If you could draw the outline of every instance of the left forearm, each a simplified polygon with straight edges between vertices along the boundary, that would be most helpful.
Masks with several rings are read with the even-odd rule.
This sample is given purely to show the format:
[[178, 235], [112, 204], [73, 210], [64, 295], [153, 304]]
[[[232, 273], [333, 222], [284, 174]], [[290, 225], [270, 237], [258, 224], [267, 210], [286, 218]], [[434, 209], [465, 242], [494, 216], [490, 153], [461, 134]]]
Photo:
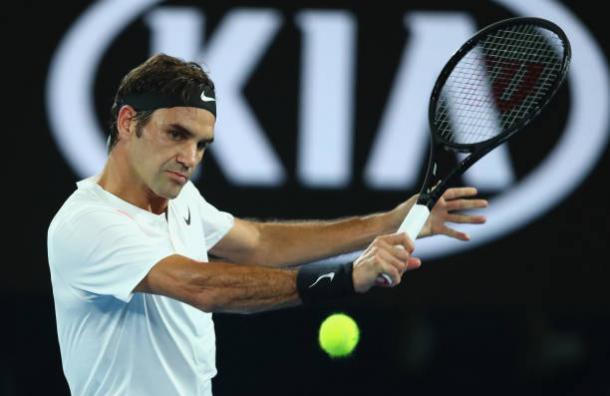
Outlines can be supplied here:
[[394, 231], [390, 226], [387, 213], [327, 221], [275, 222], [255, 223], [260, 235], [260, 247], [252, 261], [262, 265], [285, 266], [307, 262], [364, 248], [378, 235]]
[[[210, 250], [212, 254], [234, 263], [250, 263], [264, 266], [281, 267], [304, 263], [364, 248], [379, 235], [395, 233], [406, 216], [419, 197], [414, 195], [390, 211], [364, 216], [327, 221], [257, 222], [235, 218], [235, 224], [228, 234]], [[446, 226], [446, 222], [473, 224], [485, 223], [485, 216], [459, 214], [458, 211], [487, 207], [487, 201], [480, 199], [471, 199], [476, 196], [476, 188], [451, 188], [446, 191], [431, 211], [430, 215], [418, 237], [440, 234], [463, 240], [469, 240], [468, 235]]]

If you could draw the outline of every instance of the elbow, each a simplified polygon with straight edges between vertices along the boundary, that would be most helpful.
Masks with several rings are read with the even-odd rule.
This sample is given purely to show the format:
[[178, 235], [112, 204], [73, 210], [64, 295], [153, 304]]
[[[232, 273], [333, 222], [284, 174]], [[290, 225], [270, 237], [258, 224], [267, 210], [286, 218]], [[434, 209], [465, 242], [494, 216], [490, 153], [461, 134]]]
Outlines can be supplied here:
[[216, 306], [212, 304], [207, 303], [204, 303], [196, 305], [197, 308], [203, 312], [208, 313], [213, 313], [218, 312]]
[[263, 232], [264, 224], [255, 223], [252, 228], [252, 232], [250, 237], [247, 242], [244, 252], [243, 262], [255, 265], [266, 265], [268, 260], [268, 252], [264, 243], [265, 240]]

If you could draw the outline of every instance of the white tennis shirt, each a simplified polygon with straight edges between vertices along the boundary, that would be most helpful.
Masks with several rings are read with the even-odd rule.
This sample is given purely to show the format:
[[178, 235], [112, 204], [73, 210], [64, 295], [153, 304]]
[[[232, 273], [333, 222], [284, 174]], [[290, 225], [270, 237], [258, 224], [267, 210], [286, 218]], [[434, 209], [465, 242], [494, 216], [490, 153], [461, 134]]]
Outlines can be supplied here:
[[67, 200], [53, 219], [48, 231], [48, 253], [63, 370], [72, 393], [76, 395], [211, 395], [211, 378], [215, 376], [215, 336], [212, 315], [176, 300], [162, 296], [132, 292], [153, 266], [163, 258], [173, 254], [180, 254], [196, 260], [208, 261], [207, 251], [233, 227], [233, 216], [208, 204], [193, 184], [187, 183], [177, 198], [169, 201], [167, 214], [157, 215], [135, 206], [104, 190], [93, 177], [77, 183], [78, 188]]

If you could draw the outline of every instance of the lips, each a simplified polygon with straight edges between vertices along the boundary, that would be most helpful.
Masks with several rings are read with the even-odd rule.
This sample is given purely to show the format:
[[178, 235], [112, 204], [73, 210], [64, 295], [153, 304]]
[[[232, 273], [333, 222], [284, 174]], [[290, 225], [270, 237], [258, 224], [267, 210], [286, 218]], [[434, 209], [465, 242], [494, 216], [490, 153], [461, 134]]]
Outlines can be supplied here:
[[186, 175], [179, 172], [169, 171], [167, 171], [171, 178], [181, 184], [185, 184], [187, 182], [188, 178]]

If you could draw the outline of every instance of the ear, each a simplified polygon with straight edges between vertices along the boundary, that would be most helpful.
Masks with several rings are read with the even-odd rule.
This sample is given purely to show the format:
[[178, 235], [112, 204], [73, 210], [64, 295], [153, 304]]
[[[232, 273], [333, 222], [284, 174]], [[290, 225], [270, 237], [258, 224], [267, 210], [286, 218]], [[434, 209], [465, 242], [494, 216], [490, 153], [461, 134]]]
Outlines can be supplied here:
[[117, 127], [119, 140], [128, 139], [135, 129], [134, 119], [136, 112], [134, 108], [128, 105], [123, 105], [119, 110], [117, 118]]

